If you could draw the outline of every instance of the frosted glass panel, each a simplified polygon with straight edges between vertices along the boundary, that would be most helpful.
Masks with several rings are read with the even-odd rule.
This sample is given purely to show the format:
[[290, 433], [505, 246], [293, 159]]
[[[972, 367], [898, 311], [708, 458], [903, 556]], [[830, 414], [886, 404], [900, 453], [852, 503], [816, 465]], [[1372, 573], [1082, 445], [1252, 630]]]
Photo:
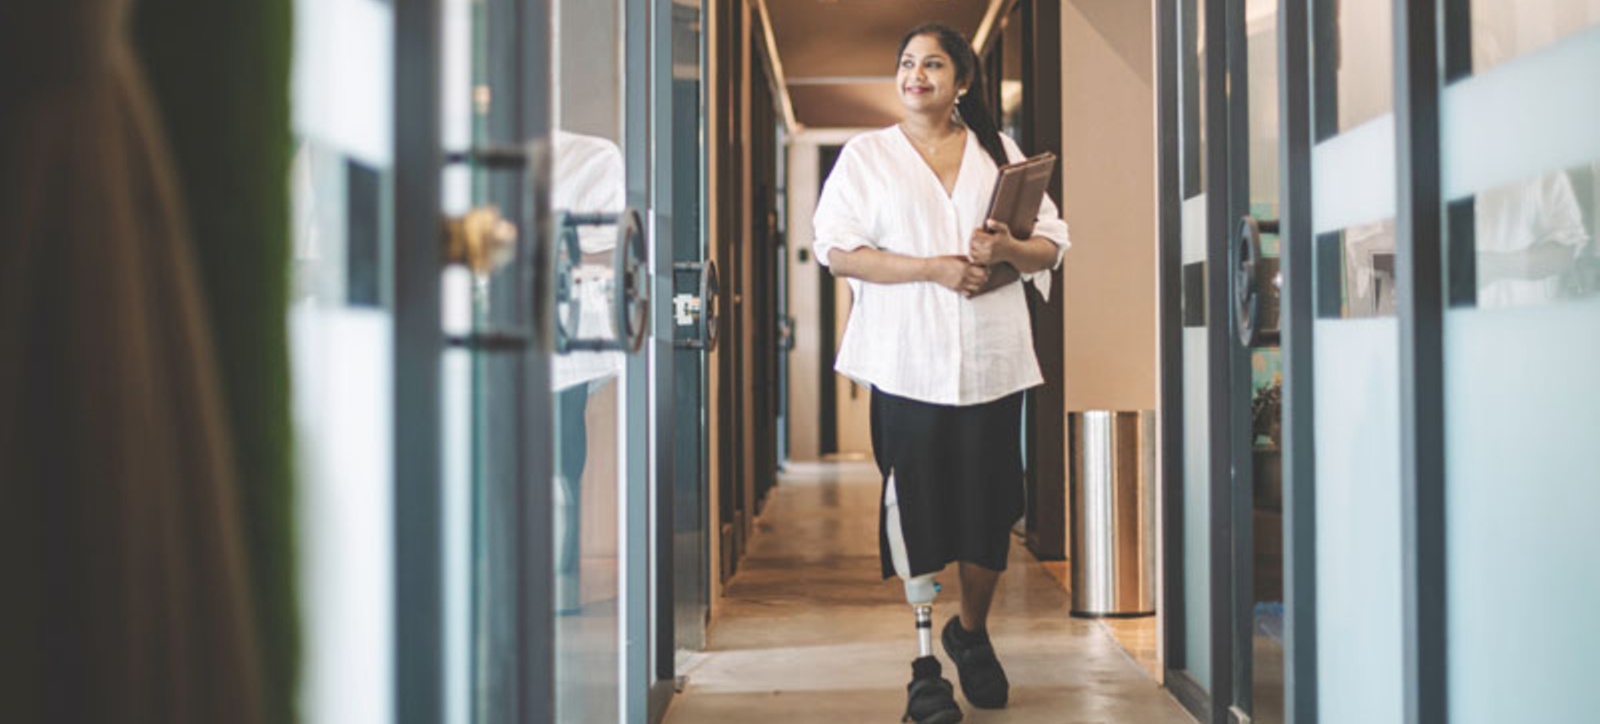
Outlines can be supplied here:
[[1593, 27], [1539, 51], [1448, 86], [1443, 96], [1441, 129], [1443, 185], [1446, 198], [1452, 199], [1600, 158], [1600, 131], [1595, 124], [1600, 115], [1600, 87], [1595, 70], [1600, 67], [1600, 27]]
[[289, 174], [292, 296], [285, 314], [290, 356], [295, 467], [294, 527], [301, 635], [298, 717], [307, 724], [376, 724], [394, 720], [393, 481], [393, 316], [382, 280], [393, 244], [384, 215], [391, 202], [393, 129], [392, 106], [394, 21], [391, 4], [377, 0], [295, 0], [291, 97], [294, 153]]
[[1210, 586], [1209, 443], [1207, 329], [1201, 327], [1184, 330], [1184, 520], [1184, 574], [1186, 667], [1200, 685], [1208, 689], [1211, 685]]
[[1593, 76], [1600, 61], [1600, 2], [1478, 2], [1473, 3], [1475, 75], [1447, 88], [1443, 107], [1444, 185], [1451, 215], [1472, 221], [1451, 227], [1450, 248], [1471, 254], [1473, 277], [1451, 279], [1476, 293], [1447, 313], [1445, 321], [1446, 500], [1449, 705], [1453, 721], [1590, 721], [1595, 717], [1585, 665], [1600, 645], [1600, 631], [1590, 620], [1600, 607], [1600, 525], [1600, 461], [1592, 451], [1600, 432], [1600, 252], [1595, 241], [1600, 198], [1600, 136], [1593, 121], [1600, 112], [1600, 87]]
[[1600, 438], [1600, 299], [1547, 306], [1449, 312], [1446, 319], [1447, 500], [1450, 711], [1454, 722], [1550, 721], [1571, 722], [1594, 720], [1589, 659], [1600, 647], [1600, 629], [1592, 621], [1600, 606], [1600, 527], [1594, 520], [1600, 508], [1600, 461], [1593, 447]]
[[389, 592], [393, 590], [392, 411], [391, 345], [392, 325], [387, 311], [321, 308], [305, 303], [290, 312], [288, 326], [294, 384], [293, 396], [298, 485], [295, 505], [302, 640], [301, 718], [311, 724], [376, 724], [392, 721], [393, 617]]
[[1396, 193], [1394, 117], [1385, 115], [1319, 144], [1313, 150], [1313, 232], [1321, 234], [1394, 217]]
[[1376, 724], [1401, 721], [1401, 661], [1400, 416], [1398, 382], [1398, 322], [1393, 317], [1355, 320], [1320, 320], [1314, 323], [1315, 358], [1317, 625], [1320, 721]]

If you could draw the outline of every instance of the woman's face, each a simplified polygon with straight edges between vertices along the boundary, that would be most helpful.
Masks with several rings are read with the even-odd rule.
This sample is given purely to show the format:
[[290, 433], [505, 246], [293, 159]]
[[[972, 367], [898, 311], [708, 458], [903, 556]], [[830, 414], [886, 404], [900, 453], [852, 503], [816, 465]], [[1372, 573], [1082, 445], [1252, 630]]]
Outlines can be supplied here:
[[907, 45], [898, 62], [897, 85], [903, 105], [909, 112], [950, 113], [962, 88], [958, 83], [955, 65], [934, 35], [920, 35], [912, 39]]

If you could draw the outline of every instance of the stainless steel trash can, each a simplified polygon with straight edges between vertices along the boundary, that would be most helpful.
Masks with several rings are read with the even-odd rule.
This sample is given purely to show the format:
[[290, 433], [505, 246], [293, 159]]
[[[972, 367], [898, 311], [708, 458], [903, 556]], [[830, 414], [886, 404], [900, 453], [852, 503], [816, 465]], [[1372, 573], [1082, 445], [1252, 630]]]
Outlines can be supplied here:
[[1131, 617], [1155, 613], [1157, 493], [1155, 414], [1149, 411], [1090, 411], [1069, 413], [1070, 559], [1072, 573], [1071, 614], [1080, 617]]

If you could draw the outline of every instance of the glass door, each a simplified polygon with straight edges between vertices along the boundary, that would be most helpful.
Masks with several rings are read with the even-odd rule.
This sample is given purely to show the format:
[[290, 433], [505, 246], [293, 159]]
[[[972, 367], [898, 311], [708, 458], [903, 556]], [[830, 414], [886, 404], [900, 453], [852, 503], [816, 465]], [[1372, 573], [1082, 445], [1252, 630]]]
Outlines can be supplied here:
[[548, 721], [555, 706], [551, 649], [554, 636], [550, 588], [554, 564], [549, 486], [556, 466], [553, 377], [553, 244], [547, 209], [551, 195], [550, 104], [547, 97], [548, 44], [541, 22], [547, 6], [534, 0], [444, 0], [428, 29], [439, 41], [439, 133], [443, 167], [440, 187], [445, 265], [437, 281], [446, 349], [439, 366], [442, 452], [439, 500], [443, 646], [443, 713], [447, 722]]
[[1164, 338], [1178, 349], [1163, 388], [1167, 430], [1180, 432], [1165, 474], [1169, 481], [1168, 529], [1171, 533], [1166, 660], [1168, 686], [1190, 710], [1209, 721], [1281, 722], [1285, 720], [1285, 596], [1282, 395], [1285, 380], [1278, 309], [1281, 160], [1278, 4], [1272, 0], [1183, 0], [1164, 19], [1163, 42], [1176, 46], [1165, 96], [1172, 105], [1177, 145], [1166, 171], [1175, 181], [1167, 185], [1166, 244], [1175, 247], [1165, 262], [1169, 293], [1167, 325], [1181, 330]]
[[1592, 612], [1600, 609], [1600, 568], [1592, 558], [1600, 543], [1592, 515], [1600, 506], [1600, 470], [1592, 444], [1600, 432], [1600, 137], [1593, 120], [1600, 111], [1600, 3], [1593, 0], [1452, 0], [1443, 3], [1448, 44], [1440, 126], [1447, 303], [1443, 324], [1444, 491], [1447, 708], [1451, 722], [1576, 721], [1595, 718], [1582, 669], [1600, 642]]
[[552, 423], [555, 466], [551, 484], [554, 557], [556, 721], [577, 723], [642, 719], [635, 709], [647, 686], [644, 659], [634, 650], [650, 640], [636, 614], [647, 594], [640, 575], [648, 533], [643, 514], [647, 387], [639, 351], [649, 327], [646, 219], [641, 213], [645, 149], [642, 142], [645, 74], [635, 72], [626, 38], [644, 27], [644, 5], [620, 0], [552, 0], [550, 37], [553, 68], [550, 204], [554, 233], [556, 345], [551, 361]]
[[626, 113], [644, 108], [625, 95], [625, 3], [560, 0], [446, 0], [441, 6], [442, 197], [448, 263], [439, 282], [446, 351], [441, 365], [444, 472], [440, 505], [442, 520], [445, 709], [448, 721], [617, 721], [634, 718], [645, 687], [643, 648], [649, 640], [645, 603], [648, 594], [645, 391], [641, 347], [650, 329], [646, 221], [631, 203], [630, 181], [643, 188], [643, 155], [628, 139], [644, 125]]
[[658, 200], [670, 195], [671, 229], [671, 300], [672, 334], [671, 375], [663, 386], [672, 390], [670, 524], [671, 617], [673, 636], [670, 645], [673, 669], [679, 656], [703, 649], [709, 608], [710, 560], [708, 399], [708, 355], [716, 349], [720, 282], [717, 265], [709, 258], [705, 230], [705, 135], [704, 50], [707, 40], [703, 28], [705, 10], [699, 0], [676, 0], [671, 4], [670, 127], [667, 142], [671, 152], [670, 180], [658, 177]]
[[1190, 711], [1202, 717], [1211, 707], [1212, 675], [1212, 527], [1209, 416], [1210, 402], [1207, 234], [1208, 192], [1206, 172], [1207, 150], [1207, 53], [1204, 39], [1210, 0], [1182, 0], [1165, 6], [1162, 20], [1164, 122], [1178, 143], [1164, 152], [1163, 169], [1164, 206], [1163, 221], [1163, 344], [1174, 351], [1163, 354], [1164, 364], [1178, 369], [1163, 369], [1163, 436], [1177, 443], [1165, 447], [1166, 515], [1168, 564], [1164, 624], [1166, 685]]
[[1394, 9], [1392, 0], [1319, 0], [1311, 5], [1310, 118], [1309, 226], [1292, 242], [1310, 267], [1303, 281], [1309, 285], [1309, 367], [1315, 370], [1309, 394], [1314, 463], [1302, 472], [1314, 497], [1311, 569], [1300, 572], [1315, 579], [1315, 716], [1321, 721], [1393, 722], [1402, 720], [1402, 584], [1400, 322], [1397, 314]]

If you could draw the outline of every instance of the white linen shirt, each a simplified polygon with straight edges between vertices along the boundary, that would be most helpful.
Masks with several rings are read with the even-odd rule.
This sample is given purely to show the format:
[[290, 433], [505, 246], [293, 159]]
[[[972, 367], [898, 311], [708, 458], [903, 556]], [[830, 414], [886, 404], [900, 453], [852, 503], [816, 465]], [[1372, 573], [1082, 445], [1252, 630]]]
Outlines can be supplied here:
[[[991, 401], [1043, 383], [1033, 344], [1023, 284], [1011, 284], [971, 299], [931, 281], [881, 285], [852, 279], [853, 304], [835, 366], [838, 372], [888, 393], [933, 404], [972, 405]], [[846, 144], [826, 182], [814, 216], [814, 251], [819, 262], [827, 266], [831, 251], [869, 247], [913, 257], [968, 255], [971, 232], [983, 223], [998, 167], [969, 131], [956, 183], [951, 195], [897, 125], [856, 136]], [[1048, 238], [1058, 246], [1055, 268], [1069, 245], [1067, 227], [1047, 195], [1038, 214], [1034, 235]], [[1050, 276], [1046, 270], [1024, 276], [1048, 299]], [[1012, 161], [1025, 158], [1015, 142], [1000, 134]]]

